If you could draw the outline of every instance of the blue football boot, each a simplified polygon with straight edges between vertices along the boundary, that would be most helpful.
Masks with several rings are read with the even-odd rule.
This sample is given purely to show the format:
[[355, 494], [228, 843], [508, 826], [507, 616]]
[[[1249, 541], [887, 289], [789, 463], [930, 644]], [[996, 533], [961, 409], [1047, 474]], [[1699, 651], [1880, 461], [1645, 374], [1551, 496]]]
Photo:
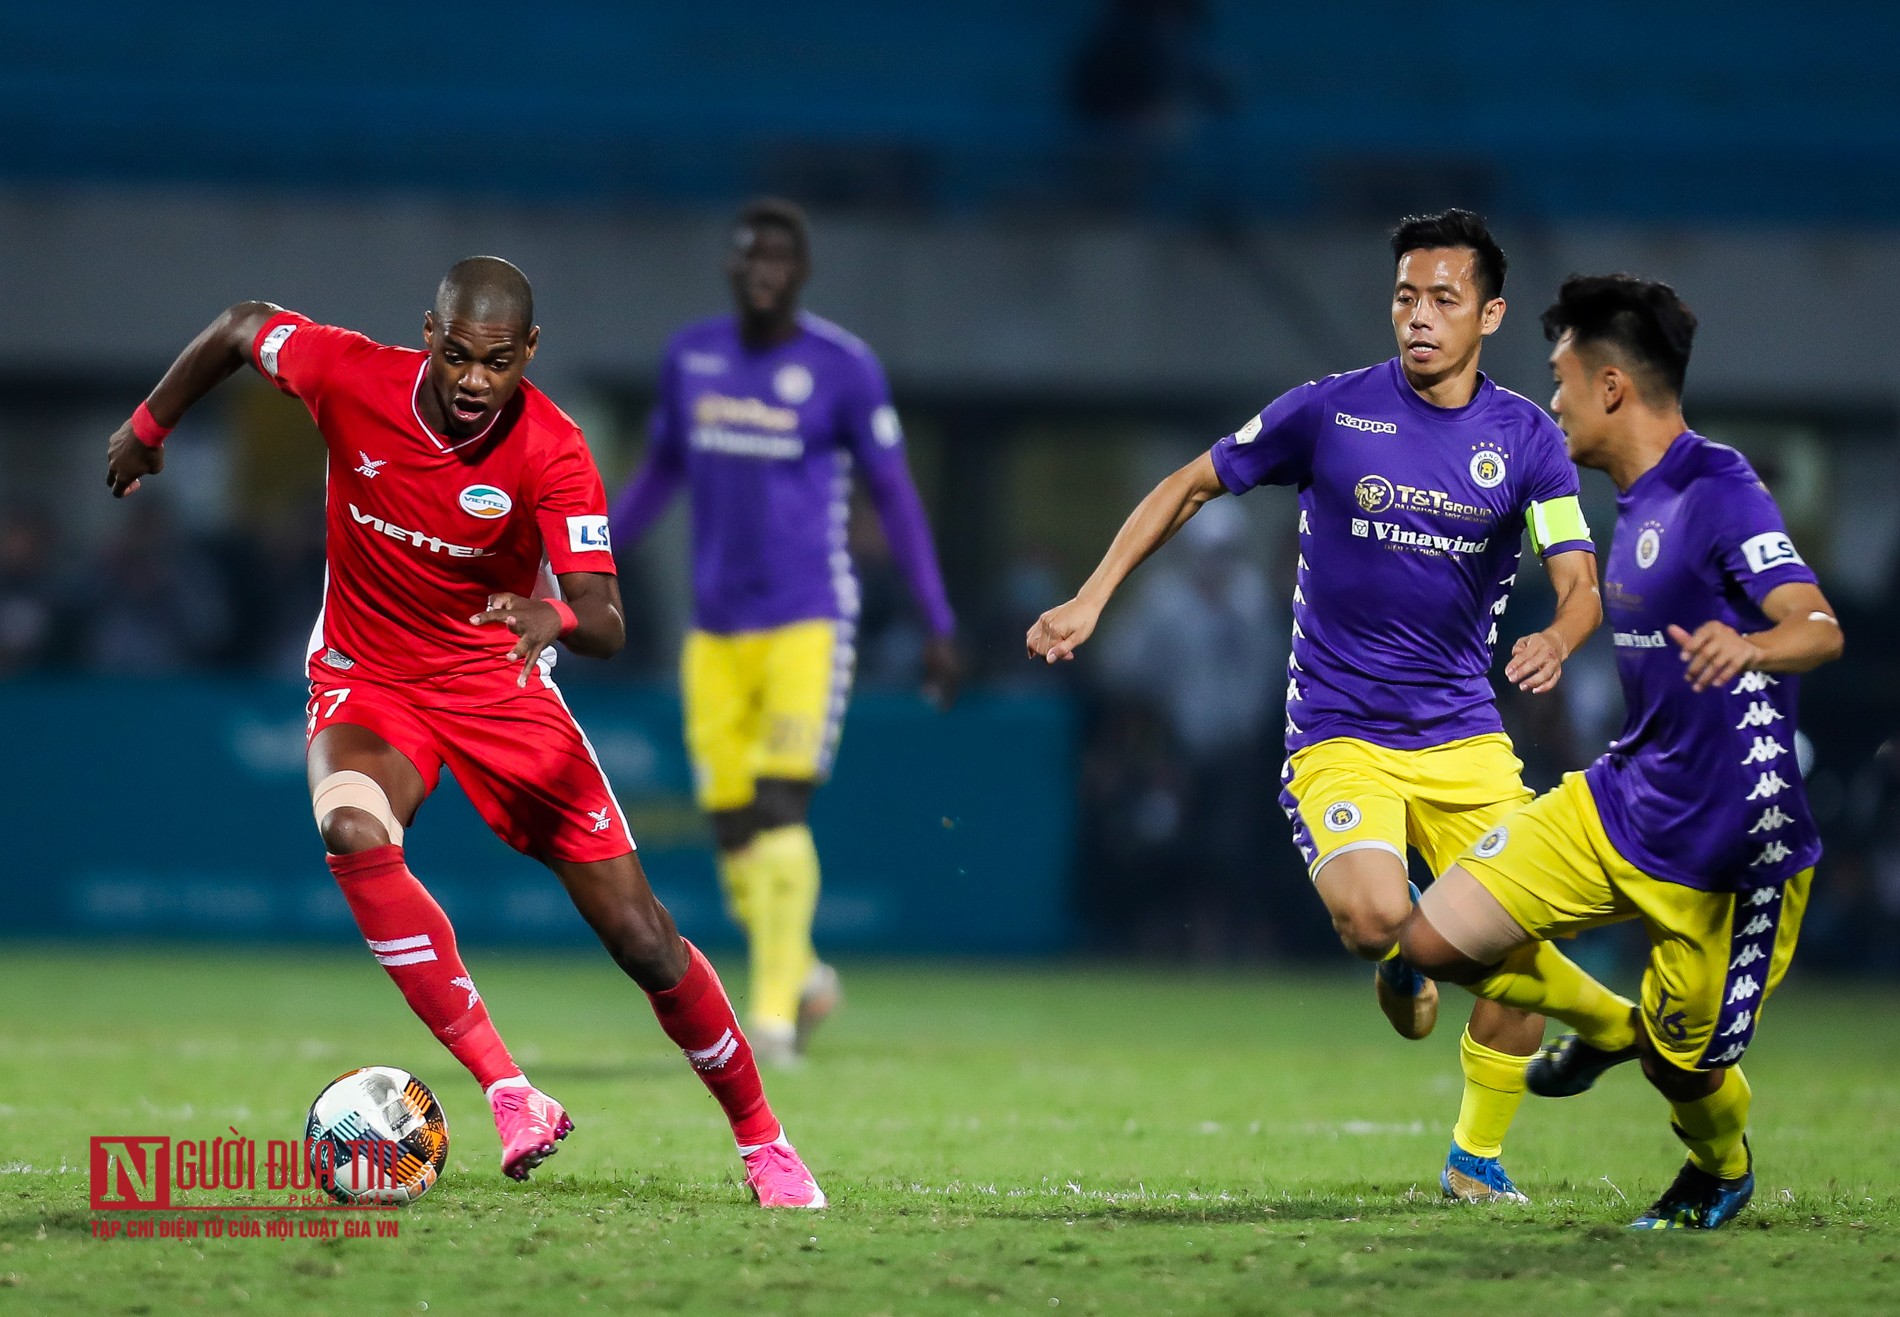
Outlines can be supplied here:
[[1643, 1215], [1629, 1225], [1631, 1230], [1687, 1229], [1708, 1230], [1718, 1229], [1734, 1218], [1751, 1200], [1755, 1187], [1751, 1153], [1745, 1139], [1744, 1146], [1749, 1155], [1748, 1168], [1741, 1177], [1723, 1180], [1688, 1161], [1668, 1189]]
[[1453, 1140], [1446, 1163], [1441, 1175], [1441, 1189], [1445, 1197], [1466, 1203], [1497, 1203], [1508, 1202], [1528, 1204], [1530, 1200], [1515, 1185], [1497, 1157], [1480, 1157], [1463, 1149]]

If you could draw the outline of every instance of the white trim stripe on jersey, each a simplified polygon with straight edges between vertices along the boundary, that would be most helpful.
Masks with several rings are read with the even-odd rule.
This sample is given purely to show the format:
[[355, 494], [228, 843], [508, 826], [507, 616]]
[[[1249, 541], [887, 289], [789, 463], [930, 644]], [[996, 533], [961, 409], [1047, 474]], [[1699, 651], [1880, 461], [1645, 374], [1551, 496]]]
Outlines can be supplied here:
[[554, 695], [568, 717], [601, 778], [602, 785], [612, 806], [614, 816], [622, 831], [630, 848], [637, 851], [637, 843], [633, 837], [625, 814], [614, 793], [609, 779], [592, 744], [547, 669], [543, 668], [541, 678], [545, 685]]
[[486, 437], [499, 420], [500, 412], [494, 414], [487, 425], [474, 436], [452, 444], [444, 442], [421, 417], [418, 401], [428, 363], [428, 356], [425, 352], [411, 394], [412, 413], [422, 433], [442, 452], [452, 452], [479, 442]]

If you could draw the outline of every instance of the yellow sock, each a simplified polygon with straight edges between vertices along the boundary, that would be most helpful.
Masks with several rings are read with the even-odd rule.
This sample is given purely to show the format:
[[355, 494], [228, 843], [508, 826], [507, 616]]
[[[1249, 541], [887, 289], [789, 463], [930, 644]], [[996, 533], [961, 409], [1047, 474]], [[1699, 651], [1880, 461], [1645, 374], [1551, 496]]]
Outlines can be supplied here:
[[1573, 1027], [1587, 1044], [1606, 1050], [1619, 1050], [1634, 1045], [1633, 1003], [1609, 990], [1573, 963], [1549, 943], [1540, 941], [1522, 945], [1505, 958], [1497, 974], [1469, 988], [1474, 994], [1510, 1006], [1556, 1018]]
[[820, 882], [819, 862], [809, 827], [795, 824], [758, 833], [750, 848], [756, 868], [751, 895], [752, 916], [749, 928], [751, 961], [750, 1015], [756, 1021], [781, 1028], [795, 1025], [799, 996], [816, 958], [810, 935]]
[[729, 915], [743, 929], [749, 931], [752, 902], [751, 895], [757, 870], [754, 848], [749, 844], [737, 851], [720, 851], [717, 856], [717, 872]]
[[1724, 1074], [1722, 1083], [1713, 1094], [1693, 1102], [1671, 1104], [1675, 1132], [1689, 1150], [1691, 1161], [1705, 1171], [1724, 1179], [1734, 1179], [1748, 1170], [1748, 1155], [1743, 1142], [1751, 1100], [1750, 1085], [1739, 1068], [1731, 1068]]
[[1460, 1056], [1464, 1080], [1463, 1097], [1453, 1136], [1459, 1147], [1482, 1158], [1500, 1156], [1504, 1136], [1525, 1093], [1525, 1069], [1528, 1058], [1504, 1053], [1473, 1041], [1468, 1028], [1461, 1037]]

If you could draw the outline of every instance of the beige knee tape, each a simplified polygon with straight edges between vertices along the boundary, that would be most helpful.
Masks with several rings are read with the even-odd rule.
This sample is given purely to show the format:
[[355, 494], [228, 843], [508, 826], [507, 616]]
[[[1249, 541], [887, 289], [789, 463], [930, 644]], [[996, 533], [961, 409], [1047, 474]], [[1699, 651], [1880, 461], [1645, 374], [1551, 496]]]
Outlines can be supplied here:
[[383, 825], [392, 844], [402, 845], [404, 829], [395, 817], [386, 794], [378, 783], [367, 774], [347, 770], [331, 774], [317, 785], [312, 796], [313, 811], [319, 827], [330, 812], [341, 807], [355, 808], [370, 815]]
[[1471, 960], [1487, 966], [1498, 961], [1512, 949], [1530, 940], [1530, 935], [1477, 879], [1463, 869], [1455, 866], [1426, 889], [1419, 903], [1420, 913], [1446, 941]]

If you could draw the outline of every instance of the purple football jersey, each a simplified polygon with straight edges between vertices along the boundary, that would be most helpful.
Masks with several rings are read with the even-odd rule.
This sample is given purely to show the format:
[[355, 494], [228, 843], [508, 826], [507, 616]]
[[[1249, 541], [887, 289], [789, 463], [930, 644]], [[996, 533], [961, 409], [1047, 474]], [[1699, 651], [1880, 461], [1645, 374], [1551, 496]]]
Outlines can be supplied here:
[[1711, 891], [1739, 891], [1775, 885], [1817, 862], [1821, 849], [1794, 754], [1797, 677], [1747, 672], [1728, 686], [1696, 693], [1684, 679], [1684, 663], [1665, 629], [1673, 623], [1690, 632], [1714, 619], [1747, 634], [1770, 626], [1759, 605], [1782, 584], [1817, 580], [1790, 542], [1774, 499], [1739, 452], [1685, 431], [1655, 466], [1623, 493], [1602, 587], [1627, 711], [1623, 731], [1586, 775], [1610, 841], [1628, 862], [1655, 878]]
[[[1312, 382], [1282, 395], [1241, 429], [1216, 443], [1211, 454], [1222, 483], [1234, 494], [1265, 483], [1299, 486], [1299, 554], [1288, 687], [1286, 740], [1289, 753], [1331, 737], [1354, 737], [1392, 749], [1416, 749], [1503, 730], [1487, 675], [1527, 523], [1561, 530], [1532, 538], [1539, 554], [1595, 550], [1573, 502], [1580, 486], [1558, 428], [1538, 406], [1483, 377], [1471, 402], [1455, 410], [1432, 406], [1410, 389], [1397, 361]], [[1561, 500], [1566, 515], [1545, 518], [1542, 509]]]
[[859, 588], [846, 542], [853, 471], [863, 476], [893, 552], [935, 635], [954, 628], [925, 514], [908, 471], [901, 427], [881, 368], [865, 343], [820, 317], [801, 313], [798, 334], [782, 346], [747, 348], [730, 314], [688, 327], [674, 337], [663, 361], [645, 466], [611, 511], [615, 542], [631, 547], [662, 512], [682, 481], [690, 482], [695, 625], [721, 634], [765, 629], [811, 619], [854, 620], [859, 612]]

